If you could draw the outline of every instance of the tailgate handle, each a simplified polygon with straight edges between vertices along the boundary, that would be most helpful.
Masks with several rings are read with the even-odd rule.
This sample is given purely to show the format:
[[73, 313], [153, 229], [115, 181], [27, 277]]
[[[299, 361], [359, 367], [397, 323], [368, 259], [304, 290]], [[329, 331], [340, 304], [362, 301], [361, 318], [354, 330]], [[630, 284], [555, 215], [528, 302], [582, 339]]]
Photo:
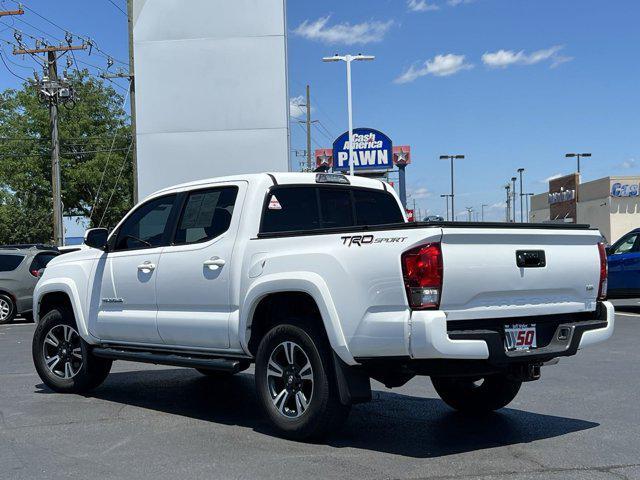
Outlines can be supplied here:
[[545, 252], [542, 250], [517, 250], [516, 253], [516, 263], [519, 268], [540, 268], [546, 266], [546, 261]]

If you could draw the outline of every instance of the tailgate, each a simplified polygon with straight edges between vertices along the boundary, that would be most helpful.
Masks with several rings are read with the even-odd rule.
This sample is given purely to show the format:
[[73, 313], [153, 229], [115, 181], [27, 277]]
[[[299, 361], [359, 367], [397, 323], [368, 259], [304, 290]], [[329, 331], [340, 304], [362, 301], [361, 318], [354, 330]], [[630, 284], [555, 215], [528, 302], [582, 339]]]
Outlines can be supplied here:
[[[576, 229], [529, 229], [509, 228], [497, 230], [490, 228], [467, 228], [445, 227], [442, 231], [442, 247], [444, 275], [440, 309], [446, 312], [448, 320], [529, 316], [590, 311], [595, 310], [600, 276], [599, 254], [597, 244], [602, 238], [598, 230]], [[523, 267], [523, 255], [526, 251], [528, 259]]]

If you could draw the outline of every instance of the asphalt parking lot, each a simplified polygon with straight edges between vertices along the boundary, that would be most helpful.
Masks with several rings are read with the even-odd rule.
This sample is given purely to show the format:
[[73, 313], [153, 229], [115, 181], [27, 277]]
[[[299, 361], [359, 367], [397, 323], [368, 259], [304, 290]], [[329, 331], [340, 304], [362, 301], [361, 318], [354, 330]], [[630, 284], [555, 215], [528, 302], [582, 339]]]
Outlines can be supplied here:
[[65, 478], [99, 479], [230, 478], [414, 479], [423, 478], [613, 479], [640, 479], [640, 354], [637, 347], [640, 336], [640, 303], [618, 313], [614, 339], [544, 369], [542, 380], [526, 384], [510, 407], [481, 419], [453, 413], [437, 397], [427, 378], [416, 378], [401, 389], [388, 390], [376, 383], [372, 403], [355, 407], [343, 432], [325, 444], [298, 443], [274, 437], [258, 410], [251, 373], [246, 372], [226, 381], [209, 380], [192, 370], [118, 362], [106, 382], [89, 396], [57, 395], [44, 387], [33, 369], [30, 353], [33, 324], [22, 323], [0, 327], [0, 479]]

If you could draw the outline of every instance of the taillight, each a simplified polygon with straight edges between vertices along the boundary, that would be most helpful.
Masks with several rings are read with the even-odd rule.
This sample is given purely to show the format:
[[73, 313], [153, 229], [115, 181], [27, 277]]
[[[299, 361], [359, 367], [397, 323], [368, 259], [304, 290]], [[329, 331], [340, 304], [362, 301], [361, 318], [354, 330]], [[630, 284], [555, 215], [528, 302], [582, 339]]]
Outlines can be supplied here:
[[35, 269], [31, 269], [30, 271], [31, 275], [37, 278], [41, 277], [40, 276], [40, 274], [39, 270]]
[[606, 249], [604, 243], [598, 243], [599, 256], [600, 260], [600, 274], [598, 294], [598, 300], [605, 300], [607, 295], [607, 287], [608, 269], [607, 256]]
[[443, 276], [443, 268], [442, 255], [440, 243], [430, 243], [415, 248], [402, 254], [402, 264], [404, 281], [409, 304], [412, 309], [436, 309], [439, 307]]

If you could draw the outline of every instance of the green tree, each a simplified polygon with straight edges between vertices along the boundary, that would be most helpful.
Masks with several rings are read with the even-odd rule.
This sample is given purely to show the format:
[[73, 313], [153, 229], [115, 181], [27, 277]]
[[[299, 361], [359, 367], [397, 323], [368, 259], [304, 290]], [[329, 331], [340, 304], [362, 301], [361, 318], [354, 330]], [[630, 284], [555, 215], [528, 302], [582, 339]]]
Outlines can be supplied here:
[[[83, 71], [69, 76], [76, 92], [76, 101], [73, 107], [61, 105], [59, 109], [59, 133], [60, 141], [62, 198], [65, 216], [91, 217], [91, 225], [112, 227], [131, 208], [133, 185], [129, 118], [122, 108], [124, 98], [109, 85]], [[31, 242], [49, 242], [53, 238], [49, 115], [48, 108], [39, 98], [35, 85], [26, 83], [19, 89], [8, 89], [0, 94], [0, 243]]]

